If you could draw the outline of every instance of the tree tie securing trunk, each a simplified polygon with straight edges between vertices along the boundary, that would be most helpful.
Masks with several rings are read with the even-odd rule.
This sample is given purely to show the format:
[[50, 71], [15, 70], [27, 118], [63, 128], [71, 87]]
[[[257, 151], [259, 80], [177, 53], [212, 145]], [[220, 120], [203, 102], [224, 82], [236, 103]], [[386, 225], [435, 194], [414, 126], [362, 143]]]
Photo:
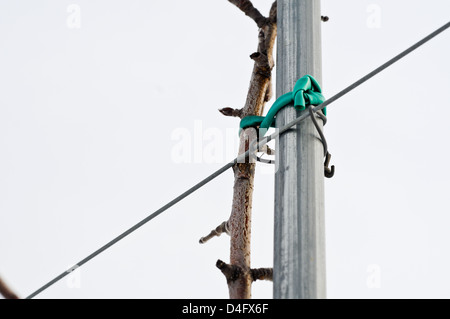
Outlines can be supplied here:
[[[265, 117], [263, 116], [255, 116], [253, 115], [242, 118], [240, 125], [239, 135], [243, 129], [250, 127], [259, 127], [262, 134], [261, 137], [264, 136], [269, 128], [274, 126], [276, 115], [281, 109], [292, 104], [297, 110], [305, 110], [307, 105], [318, 105], [324, 102], [325, 100], [324, 96], [322, 95], [320, 86], [316, 79], [310, 75], [305, 75], [296, 82], [293, 91], [282, 95], [275, 101]], [[326, 107], [322, 111], [324, 116], [326, 114]]]
[[[312, 105], [318, 105], [324, 102], [325, 100], [324, 96], [322, 95], [320, 86], [316, 79], [310, 75], [305, 75], [297, 81], [292, 92], [289, 92], [281, 96], [275, 101], [265, 117], [263, 116], [247, 116], [243, 118], [240, 123], [239, 136], [243, 129], [250, 127], [258, 128], [259, 138], [263, 137], [267, 132], [270, 127], [274, 127], [276, 115], [282, 108], [293, 104], [294, 107], [299, 110], [304, 110], [308, 107], [311, 119], [320, 136], [324, 149], [324, 156], [326, 159], [324, 165], [324, 170], [326, 178], [331, 178], [334, 174], [335, 166], [328, 167], [331, 155], [328, 151], [328, 148], [326, 140], [321, 128], [315, 118], [314, 113], [312, 110]], [[325, 125], [327, 120], [326, 115], [326, 108], [322, 108], [322, 112], [317, 113]], [[258, 161], [273, 164], [274, 161], [263, 160], [257, 157]]]

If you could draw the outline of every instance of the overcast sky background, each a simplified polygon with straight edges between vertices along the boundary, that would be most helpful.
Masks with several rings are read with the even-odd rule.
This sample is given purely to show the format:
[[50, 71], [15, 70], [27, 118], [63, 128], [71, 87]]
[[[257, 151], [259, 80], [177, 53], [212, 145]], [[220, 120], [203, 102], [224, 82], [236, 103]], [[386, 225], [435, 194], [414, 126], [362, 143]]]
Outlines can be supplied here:
[[[238, 119], [221, 116], [218, 107], [243, 107], [253, 64], [248, 56], [256, 50], [258, 30], [254, 22], [225, 0], [171, 1], [1, 0], [0, 11], [0, 274], [23, 298], [235, 157], [237, 150]], [[327, 108], [329, 120], [325, 131], [336, 172], [335, 177], [325, 181], [326, 195], [327, 290], [329, 298], [450, 298], [449, 226], [450, 222], [448, 148], [450, 105], [450, 31], [446, 32]], [[230, 170], [43, 293], [38, 298], [228, 298], [227, 282], [215, 265], [217, 258], [229, 262], [229, 237], [222, 236], [200, 246], [197, 240], [230, 216], [233, 176]], [[331, 96], [450, 20], [450, 2], [445, 0], [400, 0], [394, 1], [322, 0], [322, 13], [331, 19], [322, 25], [324, 96]], [[255, 181], [252, 230], [252, 267], [273, 266], [273, 168], [259, 164]], [[192, 139], [187, 163], [177, 163], [176, 148], [186, 133]], [[259, 281], [253, 284], [253, 298], [272, 298], [272, 283]], [[254, 5], [266, 15], [273, 0], [254, 0]], [[71, 17], [80, 8], [80, 29]]]

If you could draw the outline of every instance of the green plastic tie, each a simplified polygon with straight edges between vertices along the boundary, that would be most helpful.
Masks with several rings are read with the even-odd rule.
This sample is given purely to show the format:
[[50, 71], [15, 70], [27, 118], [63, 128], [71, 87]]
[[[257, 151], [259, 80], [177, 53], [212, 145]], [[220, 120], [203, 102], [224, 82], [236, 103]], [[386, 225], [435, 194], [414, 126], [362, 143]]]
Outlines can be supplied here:
[[[324, 102], [325, 100], [324, 96], [322, 95], [320, 86], [316, 79], [310, 75], [305, 75], [296, 82], [293, 91], [282, 95], [275, 101], [265, 117], [263, 116], [254, 116], [252, 115], [244, 117], [241, 121], [239, 135], [243, 129], [250, 127], [259, 127], [263, 137], [270, 127], [274, 127], [276, 115], [281, 109], [292, 104], [297, 110], [305, 110], [307, 105], [318, 105]], [[322, 111], [325, 116], [326, 114], [326, 107]]]

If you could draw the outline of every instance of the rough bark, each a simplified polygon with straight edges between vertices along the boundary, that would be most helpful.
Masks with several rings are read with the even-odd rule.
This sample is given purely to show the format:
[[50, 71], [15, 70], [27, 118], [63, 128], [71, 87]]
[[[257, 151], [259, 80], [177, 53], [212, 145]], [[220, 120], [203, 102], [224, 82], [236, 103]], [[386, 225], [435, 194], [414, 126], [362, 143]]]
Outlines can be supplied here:
[[248, 16], [253, 19], [258, 26], [258, 27], [262, 28], [265, 24], [266, 22], [266, 18], [255, 8], [250, 0], [230, 0], [228, 1], [236, 6]]

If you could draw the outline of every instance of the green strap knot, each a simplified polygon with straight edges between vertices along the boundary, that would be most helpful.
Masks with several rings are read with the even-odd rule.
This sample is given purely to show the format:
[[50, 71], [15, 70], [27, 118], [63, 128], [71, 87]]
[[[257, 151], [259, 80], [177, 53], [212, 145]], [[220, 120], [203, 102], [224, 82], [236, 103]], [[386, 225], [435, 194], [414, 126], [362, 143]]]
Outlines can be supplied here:
[[[320, 86], [316, 79], [315, 79], [310, 75], [305, 75], [297, 81], [292, 92], [285, 93], [277, 99], [269, 110], [266, 116], [246, 116], [241, 120], [239, 134], [244, 129], [250, 127], [255, 127], [259, 126], [264, 136], [270, 127], [274, 127], [276, 114], [283, 108], [291, 104], [298, 110], [304, 110], [307, 105], [318, 105], [324, 102], [325, 100], [324, 96], [322, 95]], [[326, 107], [322, 110], [324, 115], [326, 115]]]

